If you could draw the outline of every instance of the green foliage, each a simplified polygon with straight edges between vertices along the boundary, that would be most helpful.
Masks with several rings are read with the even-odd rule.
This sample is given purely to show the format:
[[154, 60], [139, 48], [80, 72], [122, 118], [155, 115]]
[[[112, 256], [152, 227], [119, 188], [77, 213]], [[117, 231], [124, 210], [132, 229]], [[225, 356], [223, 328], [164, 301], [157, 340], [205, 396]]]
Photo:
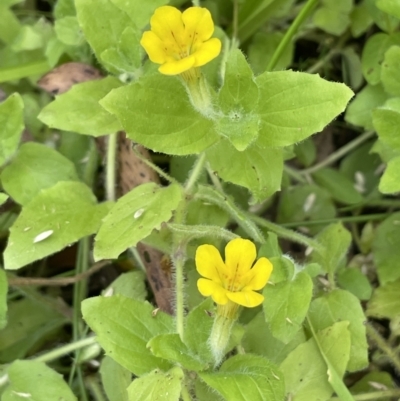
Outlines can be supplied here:
[[16, 150], [24, 127], [23, 122], [23, 102], [19, 94], [15, 93], [8, 98], [7, 100], [0, 104], [0, 125], [2, 128], [0, 132], [0, 165], [7, 161], [13, 155]]
[[314, 330], [324, 330], [335, 323], [345, 321], [349, 321], [348, 329], [351, 339], [350, 354], [350, 358], [347, 365], [347, 370], [352, 371], [363, 369], [368, 363], [368, 348], [366, 338], [364, 320], [365, 322], [365, 316], [363, 312], [359, 301], [355, 296], [348, 292], [343, 290], [335, 290], [312, 301], [309, 312], [309, 318]]
[[[284, 393], [284, 387], [282, 374], [277, 367], [272, 364], [266, 359], [259, 356], [249, 355], [236, 355], [225, 362], [217, 373], [199, 373], [201, 379], [214, 389], [226, 399], [235, 399], [239, 401], [244, 401], [250, 399], [260, 401], [275, 401], [282, 400]], [[236, 383], [233, 387], [229, 382]], [[240, 393], [236, 390], [240, 387]]]
[[[193, 15], [185, 12], [183, 24], [190, 31], [176, 35], [177, 18], [152, 18], [153, 12], [173, 12], [160, 6], [189, 7], [183, 0], [99, 0], [57, 0], [44, 16], [40, 5], [14, 0], [2, 0], [0, 15], [0, 241], [5, 269], [22, 272], [0, 272], [0, 380], [1, 400], [107, 399], [111, 401], [246, 400], [319, 400], [390, 399], [399, 396], [390, 373], [400, 366], [396, 350], [399, 334], [399, 239], [400, 145], [398, 130], [400, 119], [400, 7], [395, 0], [303, 0], [202, 1], [201, 6], [209, 9], [216, 26], [214, 32], [205, 17], [191, 28]], [[224, 289], [248, 295], [239, 273], [229, 284], [217, 260], [205, 277], [195, 254], [199, 245], [210, 244], [222, 252], [230, 238], [250, 238], [255, 244], [258, 256], [268, 258], [274, 267], [265, 287], [257, 289], [264, 298], [253, 308], [216, 305], [211, 297], [202, 298], [200, 275], [210, 280], [211, 296]], [[221, 40], [222, 52], [213, 61], [171, 77], [156, 70], [164, 62], [194, 53], [185, 62], [201, 63], [214, 42], [200, 43], [212, 36]], [[84, 81], [91, 77], [85, 65], [97, 67], [102, 78], [83, 82], [65, 67], [52, 71], [45, 79], [55, 84], [54, 101], [41, 88], [40, 76], [70, 60], [86, 72]], [[143, 31], [153, 30], [153, 54], [147, 55], [141, 44]], [[67, 386], [58, 373], [70, 378]], [[374, 340], [368, 345], [366, 333]], [[69, 364], [59, 358], [67, 355]]]
[[[154, 356], [146, 346], [149, 340], [157, 335], [173, 333], [173, 318], [160, 311], [153, 316], [154, 308], [148, 303], [117, 295], [112, 297], [98, 297], [85, 300], [82, 305], [83, 318], [96, 333], [99, 342], [109, 356], [121, 365], [137, 376], [149, 373], [155, 369], [167, 369], [171, 367], [169, 361]], [[118, 315], [114, 314], [117, 309]]]
[[61, 181], [78, 181], [78, 177], [73, 163], [64, 157], [58, 152], [53, 149], [37, 143], [28, 142], [21, 146], [10, 164], [6, 166], [2, 172], [1, 177], [2, 185], [9, 195], [18, 203], [25, 206], [41, 191], [51, 187]]
[[0, 272], [0, 330], [4, 328], [4, 327], [7, 323], [7, 298], [8, 284], [4, 270], [1, 269]]
[[267, 286], [264, 290], [263, 294], [265, 298], [264, 303], [264, 311], [266, 320], [268, 323], [273, 336], [286, 344], [293, 339], [301, 328], [304, 319], [307, 313], [311, 300], [313, 288], [312, 280], [308, 274], [304, 272], [300, 272], [291, 280], [286, 280], [279, 282], [272, 286]]
[[[97, 205], [94, 196], [88, 187], [82, 183], [69, 181], [62, 181], [50, 188], [40, 191], [24, 208], [10, 230], [10, 236], [7, 248], [4, 253], [5, 269], [17, 269], [29, 263], [47, 256], [68, 246], [82, 238], [92, 234], [98, 230], [101, 220], [107, 212], [110, 205], [106, 203]], [[80, 214], [76, 214], [76, 210], [80, 210]]]
[[110, 401], [129, 401], [127, 389], [130, 384], [132, 380], [132, 374], [128, 370], [124, 368], [111, 358], [106, 355], [101, 362], [100, 371], [103, 387], [109, 400]]
[[175, 367], [166, 372], [156, 370], [132, 382], [128, 389], [129, 401], [150, 401], [160, 399], [167, 401], [178, 401], [181, 390], [181, 382], [184, 376], [183, 372], [179, 367]]
[[12, 401], [22, 397], [28, 400], [38, 400], [49, 401], [57, 399], [61, 399], [67, 401], [76, 401], [77, 399], [63, 379], [62, 376], [41, 362], [31, 361], [16, 361], [9, 367], [7, 372], [9, 377], [10, 383], [3, 395], [1, 400], [8, 401]]
[[87, 82], [73, 86], [71, 90], [66, 93], [56, 97], [56, 100], [45, 107], [41, 112], [38, 118], [46, 124], [51, 127], [67, 131], [71, 131], [86, 135], [99, 136], [115, 132], [120, 129], [120, 124], [113, 116], [105, 111], [99, 104], [99, 100], [113, 89], [122, 85], [115, 77], [108, 77], [103, 79]]
[[163, 189], [152, 182], [138, 187], [119, 199], [104, 218], [96, 239], [94, 254], [96, 259], [115, 258], [129, 247], [134, 246], [141, 240], [149, 235], [154, 228], [160, 228], [161, 224], [168, 221], [171, 217], [172, 212], [177, 208], [183, 194], [178, 185], [171, 185]]
[[[317, 333], [317, 340], [312, 338], [298, 346], [295, 350], [290, 353], [280, 366], [285, 378], [285, 382], [286, 394], [294, 396], [299, 400], [305, 400], [315, 399], [328, 400], [333, 391], [328, 379], [326, 359], [322, 356], [322, 351], [327, 359], [333, 365], [336, 372], [341, 376], [344, 374], [349, 356], [350, 348], [350, 335], [348, 329], [348, 322], [345, 321], [337, 323], [322, 330]], [[318, 347], [317, 341], [319, 342], [321, 348]]]
[[400, 280], [392, 281], [385, 284], [375, 290], [370, 301], [368, 305], [367, 314], [370, 316], [381, 318], [387, 318], [391, 319], [399, 315], [400, 302], [398, 295], [400, 288]]

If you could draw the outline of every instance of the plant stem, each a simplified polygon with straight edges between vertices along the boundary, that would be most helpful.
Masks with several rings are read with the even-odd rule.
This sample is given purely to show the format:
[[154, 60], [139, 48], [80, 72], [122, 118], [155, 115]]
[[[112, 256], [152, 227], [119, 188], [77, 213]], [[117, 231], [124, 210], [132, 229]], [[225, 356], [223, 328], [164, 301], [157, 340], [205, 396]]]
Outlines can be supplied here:
[[372, 341], [374, 341], [379, 349], [386, 354], [397, 371], [400, 371], [400, 358], [394, 351], [387, 343], [385, 340], [373, 326], [373, 325], [369, 323], [366, 327], [367, 331], [367, 335], [369, 336]]
[[340, 221], [344, 223], [349, 222], [362, 222], [372, 220], [382, 220], [391, 215], [391, 213], [381, 213], [383, 214], [378, 214], [364, 215], [356, 216], [340, 217], [332, 219], [326, 219], [316, 220], [304, 221], [285, 223], [283, 223], [279, 226], [290, 228], [290, 227], [309, 226], [335, 223], [336, 222]]
[[304, 184], [307, 184], [309, 180], [301, 174], [298, 170], [291, 167], [285, 164], [284, 167], [284, 172], [297, 181]]
[[185, 382], [182, 383], [181, 392], [181, 396], [183, 401], [192, 401], [192, 398]]
[[174, 259], [175, 274], [176, 306], [176, 328], [177, 332], [182, 340], [184, 335], [184, 275], [185, 253], [185, 248], [183, 251], [181, 247], [178, 247]]
[[137, 145], [133, 147], [133, 151], [138, 158], [145, 164], [153, 170], [167, 181], [171, 183], [175, 183], [178, 184], [178, 182], [172, 177], [166, 173], [160, 168], [151, 161], [142, 155], [137, 149]]
[[106, 192], [107, 200], [111, 201], [115, 201], [116, 197], [115, 191], [116, 183], [116, 160], [117, 138], [117, 133], [113, 133], [108, 136], [107, 148], [106, 165]]
[[93, 344], [97, 343], [96, 337], [92, 336], [74, 342], [61, 347], [50, 351], [32, 359], [36, 361], [41, 362], [47, 363], [56, 360], [61, 357], [65, 356], [73, 352], [81, 349]]
[[104, 396], [101, 386], [100, 386], [98, 381], [92, 376], [90, 376], [84, 380], [91, 393], [95, 401], [107, 401], [105, 397]]
[[187, 194], [191, 193], [192, 189], [202, 173], [203, 172], [206, 160], [206, 155], [203, 151], [199, 156], [193, 167], [193, 168], [185, 184], [185, 191]]
[[355, 139], [328, 156], [328, 157], [319, 163], [311, 167], [298, 172], [303, 175], [307, 175], [317, 171], [324, 167], [328, 166], [328, 165], [332, 164], [357, 147], [372, 137], [376, 133], [373, 131], [368, 131], [361, 135]]
[[[362, 394], [353, 395], [355, 401], [373, 401], [378, 400], [384, 398], [395, 398], [400, 397], [400, 389], [392, 389], [388, 390], [373, 392]], [[340, 399], [336, 397], [334, 397], [329, 400], [332, 401], [340, 401]]]
[[307, 2], [295, 19], [282, 39], [274, 53], [265, 71], [272, 71], [276, 65], [288, 44], [290, 42], [301, 25], [311, 12], [318, 2], [318, 0], [308, 0]]
[[285, 238], [294, 242], [302, 244], [308, 247], [312, 247], [316, 252], [322, 252], [323, 248], [321, 244], [314, 240], [299, 233], [285, 228], [281, 226], [271, 222], [263, 218], [250, 214], [248, 214], [248, 218], [252, 219], [256, 224], [269, 230], [275, 233], [280, 237]]

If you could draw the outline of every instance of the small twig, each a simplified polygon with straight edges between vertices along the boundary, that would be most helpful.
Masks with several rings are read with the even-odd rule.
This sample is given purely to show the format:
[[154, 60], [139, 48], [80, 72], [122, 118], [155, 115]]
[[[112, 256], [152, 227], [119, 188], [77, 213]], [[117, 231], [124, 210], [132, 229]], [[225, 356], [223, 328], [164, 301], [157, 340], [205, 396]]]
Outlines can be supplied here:
[[145, 164], [157, 173], [166, 180], [172, 184], [177, 184], [178, 182], [171, 176], [163, 171], [162, 169], [157, 166], [144, 156], [140, 152], [137, 148], [138, 145], [134, 145], [132, 149], [135, 155]]
[[102, 261], [98, 262], [85, 272], [76, 275], [71, 277], [59, 278], [46, 278], [24, 277], [18, 277], [10, 275], [8, 277], [8, 282], [10, 286], [16, 286], [14, 287], [23, 286], [64, 286], [77, 283], [82, 280], [87, 278], [107, 265], [109, 262], [107, 259]]

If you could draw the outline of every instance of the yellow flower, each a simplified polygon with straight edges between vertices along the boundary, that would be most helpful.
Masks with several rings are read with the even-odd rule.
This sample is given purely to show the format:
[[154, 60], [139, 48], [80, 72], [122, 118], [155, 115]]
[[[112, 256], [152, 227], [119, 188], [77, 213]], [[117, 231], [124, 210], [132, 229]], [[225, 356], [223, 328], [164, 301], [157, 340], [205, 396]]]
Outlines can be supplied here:
[[199, 67], [209, 62], [220, 54], [221, 47], [221, 43], [219, 39], [211, 37], [214, 31], [214, 26], [210, 12], [207, 9], [199, 7], [190, 7], [182, 13], [175, 7], [167, 6], [158, 7], [150, 20], [151, 30], [144, 32], [140, 43], [146, 51], [151, 61], [157, 64], [161, 64], [159, 71], [164, 74], [169, 75], [178, 75], [195, 67]]
[[213, 245], [202, 245], [197, 248], [195, 260], [197, 269], [201, 276], [205, 277], [198, 280], [197, 285], [200, 293], [204, 296], [211, 296], [216, 303], [220, 305], [225, 305], [230, 301], [237, 304], [248, 307], [254, 307], [259, 305], [263, 302], [264, 296], [255, 291], [262, 289], [266, 285], [272, 271], [273, 267], [270, 261], [266, 258], [262, 257], [252, 266], [256, 258], [256, 247], [251, 241], [239, 238], [233, 240], [228, 243], [225, 249], [225, 262], [223, 261], [219, 252]]

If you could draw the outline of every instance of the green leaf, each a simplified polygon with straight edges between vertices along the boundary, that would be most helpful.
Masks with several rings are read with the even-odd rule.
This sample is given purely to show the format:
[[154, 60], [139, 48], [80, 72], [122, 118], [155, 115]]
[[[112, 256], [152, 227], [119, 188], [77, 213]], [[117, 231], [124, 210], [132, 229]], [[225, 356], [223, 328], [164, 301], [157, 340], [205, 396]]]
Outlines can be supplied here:
[[0, 39], [7, 44], [11, 44], [15, 39], [18, 35], [21, 28], [21, 25], [18, 19], [15, 15], [9, 8], [10, 7], [3, 2], [0, 6], [0, 13], [2, 17], [2, 23], [0, 31]]
[[400, 269], [393, 267], [397, 266], [400, 259], [400, 248], [398, 245], [398, 240], [400, 237], [400, 227], [399, 223], [400, 219], [400, 212], [392, 214], [379, 225], [376, 231], [372, 245], [372, 251], [380, 284], [384, 285], [389, 282], [394, 281], [400, 278]]
[[141, 0], [130, 0], [128, 3], [124, 0], [111, 0], [112, 3], [127, 14], [139, 29], [143, 28], [149, 24], [150, 18], [156, 9], [160, 7], [169, 3], [169, 0], [153, 0], [149, 2], [144, 2]]
[[[117, 7], [109, 0], [76, 0], [75, 3], [79, 24], [88, 42], [99, 60], [102, 62], [101, 55], [106, 49], [118, 48], [118, 44], [122, 33], [129, 26], [135, 26], [127, 14]], [[116, 72], [112, 67], [104, 63], [106, 68], [111, 69], [112, 72]]]
[[316, 183], [327, 189], [330, 193], [333, 199], [345, 204], [355, 204], [359, 203], [363, 201], [363, 197], [354, 187], [354, 182], [350, 181], [345, 175], [338, 171], [332, 168], [324, 168], [317, 171], [312, 174], [314, 179]]
[[352, 9], [353, 5], [353, 0], [338, 0], [334, 1], [328, 0], [323, 0], [321, 7], [316, 10], [313, 17], [313, 21], [316, 26], [321, 29], [328, 33], [339, 36], [346, 30], [350, 22], [349, 15]]
[[[388, 372], [378, 371], [373, 371], [368, 373], [359, 380], [351, 387], [351, 392], [354, 394], [363, 394], [367, 393], [376, 392], [378, 388], [387, 389], [391, 389], [395, 388], [392, 376]], [[386, 398], [381, 398], [380, 401], [391, 401], [389, 396]]]
[[0, 363], [8, 363], [20, 358], [24, 358], [31, 349], [39, 346], [49, 340], [49, 337], [69, 321], [53, 309], [41, 302], [27, 298], [21, 300], [10, 302], [8, 309], [8, 322], [6, 327], [0, 331]]
[[146, 276], [144, 272], [140, 270], [137, 270], [122, 274], [115, 279], [109, 287], [105, 291], [106, 295], [110, 293], [107, 291], [110, 291], [112, 295], [118, 294], [134, 299], [141, 301], [145, 301], [147, 297], [147, 292], [146, 288], [145, 283]]
[[130, 384], [132, 380], [132, 374], [126, 369], [109, 357], [105, 356], [101, 362], [100, 371], [101, 378], [104, 389], [109, 401], [129, 401], [127, 389]]
[[384, 56], [384, 60], [381, 67], [381, 80], [386, 92], [392, 95], [399, 96], [400, 94], [400, 71], [399, 73], [400, 65], [400, 46], [391, 46], [386, 52]]
[[311, 258], [312, 262], [317, 263], [329, 274], [333, 274], [344, 260], [352, 241], [352, 237], [349, 231], [340, 222], [327, 226], [316, 238], [317, 241], [324, 246], [324, 251], [321, 253], [313, 252]]
[[8, 283], [7, 278], [4, 270], [0, 268], [0, 330], [4, 328], [6, 326], [7, 322], [7, 303]]
[[303, 330], [299, 330], [292, 339], [286, 344], [279, 339], [274, 337], [265, 319], [264, 313], [260, 313], [246, 326], [246, 330], [242, 341], [242, 345], [247, 353], [252, 353], [265, 356], [270, 361], [276, 364], [280, 364], [288, 355], [292, 351], [300, 344], [306, 341], [306, 337]]
[[101, 53], [101, 59], [121, 73], [131, 73], [139, 75], [136, 71], [141, 67], [144, 50], [140, 43], [142, 32], [135, 27], [129, 26], [122, 32], [117, 48], [112, 48], [105, 50]]
[[214, 362], [214, 358], [208, 345], [208, 339], [210, 335], [213, 323], [213, 319], [210, 315], [210, 312], [214, 310], [212, 299], [208, 298], [191, 310], [186, 319], [186, 323], [183, 340], [186, 345], [193, 355], [197, 355], [201, 361], [212, 364]]
[[199, 153], [220, 139], [218, 135], [214, 130], [212, 121], [204, 117], [194, 109], [189, 100], [184, 86], [175, 78], [159, 74], [142, 77], [139, 81], [112, 91], [100, 103], [109, 112], [115, 114], [120, 121], [129, 138], [155, 151], [176, 155], [183, 155]]
[[314, 163], [315, 159], [316, 161], [317, 151], [316, 146], [312, 138], [309, 138], [295, 145], [294, 150], [295, 153], [298, 160], [303, 166], [307, 167]]
[[[297, 222], [301, 223], [303, 221], [325, 219], [329, 219], [334, 217], [336, 213], [336, 209], [329, 194], [326, 190], [315, 185], [300, 185], [302, 186], [290, 187], [283, 190], [280, 198], [280, 202], [278, 208], [278, 214], [277, 219], [278, 223]], [[314, 232], [322, 228], [320, 226], [314, 226]]]
[[346, 369], [351, 372], [363, 369], [368, 365], [368, 345], [366, 340], [365, 317], [359, 300], [353, 295], [347, 291], [337, 289], [329, 293], [312, 301], [308, 316], [312, 325], [316, 331], [323, 330], [337, 322], [344, 321], [350, 321], [349, 328], [351, 339], [350, 359]]
[[0, 135], [0, 166], [10, 158], [14, 153], [18, 146], [22, 132], [24, 128], [23, 109], [24, 105], [21, 96], [17, 93], [15, 93], [8, 97], [4, 102], [0, 103], [0, 128], [1, 126]]
[[207, 384], [214, 389], [227, 400], [244, 401], [282, 401], [284, 397], [284, 388], [283, 375], [276, 367], [263, 357], [248, 354], [246, 355], [236, 355], [225, 361], [218, 372], [210, 373], [199, 373], [200, 378]]
[[147, 346], [155, 357], [166, 359], [176, 363], [189, 370], [196, 371], [200, 371], [208, 368], [209, 366], [201, 362], [195, 355], [191, 355], [190, 351], [180, 338], [179, 334], [175, 333], [168, 334], [164, 334], [153, 337], [148, 343]]
[[367, 196], [377, 191], [377, 187], [379, 180], [379, 176], [377, 176], [376, 172], [382, 162], [378, 155], [372, 153], [371, 150], [373, 142], [369, 141], [356, 149], [346, 156], [340, 164], [340, 171], [344, 174], [351, 180], [355, 180], [356, 184], [355, 186], [363, 195]]
[[79, 46], [84, 45], [85, 41], [82, 34], [80, 30], [79, 24], [76, 16], [66, 16], [66, 17], [55, 20], [54, 28], [58, 39], [63, 43], [70, 46]]
[[373, 111], [373, 123], [377, 133], [380, 139], [392, 148], [396, 150], [400, 150], [400, 138], [398, 134], [398, 128], [400, 121], [400, 112], [398, 111], [385, 108], [379, 108]]
[[[342, 349], [339, 354], [332, 354], [332, 341], [341, 342], [343, 341], [343, 327], [347, 327], [349, 322], [339, 322], [324, 331], [318, 333], [317, 335], [313, 332], [319, 350], [328, 368], [327, 372], [328, 376], [328, 380], [336, 394], [339, 396], [342, 401], [355, 401], [342, 379], [344, 372], [341, 368], [346, 365], [346, 364], [349, 359], [350, 337], [347, 330], [346, 333], [344, 342], [345, 346], [345, 350]], [[341, 361], [338, 363], [338, 358]], [[333, 339], [332, 337], [337, 337]]]
[[[300, 345], [293, 351], [288, 356], [279, 367], [284, 374], [285, 380], [286, 394], [297, 401], [305, 401], [316, 400], [325, 401], [329, 399], [333, 391], [328, 379], [327, 364], [322, 356], [314, 337]], [[335, 324], [317, 333], [317, 337], [323, 350], [335, 369], [341, 376], [344, 374], [349, 357], [350, 345], [350, 335], [347, 327], [349, 323], [346, 320]]]
[[94, 253], [95, 260], [111, 258], [116, 258], [129, 247], [134, 246], [141, 240], [149, 235], [155, 229], [159, 229], [162, 223], [168, 221], [171, 217], [173, 212], [177, 207], [182, 198], [181, 186], [173, 184], [167, 187], [160, 187], [154, 183], [147, 183], [137, 187], [119, 199], [104, 219], [96, 238]]
[[359, 269], [355, 268], [348, 268], [340, 271], [337, 278], [339, 286], [355, 295], [359, 300], [369, 300], [371, 296], [372, 292], [372, 287], [368, 279]]
[[64, 401], [76, 401], [77, 399], [63, 379], [62, 375], [56, 372], [41, 362], [25, 360], [26, 361], [15, 361], [9, 368], [7, 372], [10, 380], [10, 384], [5, 391], [2, 397], [2, 401], [14, 401], [18, 400], [34, 401], [38, 400], [45, 401], [63, 400]]
[[400, 279], [392, 282], [388, 282], [375, 289], [370, 301], [369, 300], [367, 311], [367, 315], [371, 317], [392, 319], [400, 314], [400, 300], [399, 296], [400, 288]]
[[110, 297], [97, 297], [84, 300], [82, 304], [82, 314], [87, 323], [96, 334], [99, 342], [109, 356], [121, 365], [136, 375], [139, 376], [158, 368], [166, 370], [172, 367], [168, 361], [155, 357], [146, 346], [149, 340], [160, 334], [174, 333], [174, 323], [172, 317], [160, 311], [154, 315], [154, 307], [148, 303], [117, 295]]
[[269, 324], [270, 329], [273, 336], [286, 344], [293, 339], [301, 328], [309, 307], [312, 295], [313, 288], [313, 284], [309, 275], [304, 272], [300, 272], [290, 281], [283, 281], [279, 282], [274, 285], [267, 285], [263, 291], [264, 299], [263, 307], [266, 320]]
[[355, 5], [351, 14], [350, 13], [351, 23], [351, 32], [353, 37], [357, 38], [364, 34], [371, 26], [373, 22], [372, 16], [370, 14], [368, 9], [368, 5], [364, 2]]
[[380, 84], [374, 86], [370, 85], [365, 86], [355, 97], [346, 110], [345, 119], [347, 122], [357, 126], [361, 126], [368, 130], [373, 130], [372, 117], [372, 111], [376, 108], [383, 105], [387, 99], [388, 95]]
[[157, 369], [150, 373], [142, 377], [135, 379], [128, 388], [129, 401], [153, 401], [157, 400], [168, 401], [179, 401], [180, 397], [182, 382], [184, 375], [182, 369], [176, 366], [166, 372], [163, 372]]
[[109, 113], [100, 106], [99, 101], [113, 89], [122, 85], [120, 81], [112, 76], [103, 79], [86, 82], [74, 85], [68, 92], [56, 97], [56, 100], [47, 105], [41, 112], [38, 117], [39, 119], [50, 127], [68, 131], [73, 131], [81, 134], [94, 136], [95, 137], [113, 133], [121, 129], [120, 124], [115, 117]]
[[389, 35], [385, 33], [376, 33], [368, 39], [363, 49], [361, 63], [362, 61], [362, 69], [365, 78], [370, 85], [377, 85], [381, 80], [381, 68], [386, 52], [391, 46], [400, 45], [400, 34]]
[[259, 146], [258, 142], [254, 143], [245, 150], [241, 152], [237, 151], [227, 140], [223, 140], [206, 151], [207, 156], [212, 168], [218, 176], [225, 180], [249, 189], [256, 201], [261, 201], [267, 198], [280, 189], [283, 167], [283, 157], [282, 150], [278, 149], [265, 149]]
[[251, 143], [255, 141], [258, 135], [259, 123], [259, 117], [252, 112], [257, 107], [258, 99], [258, 89], [254, 79], [253, 74], [242, 52], [238, 49], [230, 52], [226, 65], [226, 69], [224, 83], [219, 93], [219, 103], [224, 116], [219, 118], [216, 123], [216, 130], [222, 136], [228, 139], [237, 150], [242, 151], [246, 149]]
[[388, 33], [395, 32], [398, 27], [400, 22], [397, 18], [393, 17], [382, 10], [377, 4], [377, 0], [364, 0], [367, 6], [369, 13], [373, 19], [376, 25], [382, 30]]
[[398, 1], [396, 0], [376, 0], [376, 6], [381, 10], [397, 18], [398, 19], [400, 19], [400, 5]]
[[0, 193], [0, 206], [6, 202], [9, 198], [9, 196], [1, 192]]
[[379, 185], [379, 189], [381, 193], [388, 194], [392, 194], [396, 193], [400, 191], [400, 155], [388, 162], [386, 169], [382, 177]]
[[6, 166], [1, 175], [3, 187], [16, 202], [22, 205], [28, 204], [41, 190], [49, 188], [61, 181], [79, 181], [74, 164], [55, 150], [41, 144], [32, 142], [28, 142], [23, 144], [10, 164]]
[[327, 81], [316, 75], [290, 71], [281, 71], [279, 72], [267, 72], [257, 77], [256, 82], [259, 87], [260, 99], [258, 108], [256, 112], [260, 114], [261, 122], [259, 137], [260, 146], [267, 147], [286, 146], [296, 143], [321, 130], [333, 119], [344, 110], [353, 93], [346, 85]]
[[[266, 71], [269, 62], [272, 57], [275, 50], [277, 48], [283, 37], [283, 33], [279, 32], [257, 32], [252, 39], [248, 49], [248, 55], [250, 64], [256, 75], [258, 75]], [[293, 53], [293, 42], [289, 42], [285, 48], [276, 65], [273, 70], [285, 70], [292, 63]]]
[[41, 191], [30, 203], [25, 206], [10, 230], [10, 235], [8, 244], [4, 254], [5, 269], [17, 269], [36, 260], [41, 259], [62, 249], [76, 241], [97, 231], [103, 217], [110, 207], [107, 203], [96, 205], [96, 200], [90, 189], [82, 183], [65, 181], [58, 183], [52, 187]]

